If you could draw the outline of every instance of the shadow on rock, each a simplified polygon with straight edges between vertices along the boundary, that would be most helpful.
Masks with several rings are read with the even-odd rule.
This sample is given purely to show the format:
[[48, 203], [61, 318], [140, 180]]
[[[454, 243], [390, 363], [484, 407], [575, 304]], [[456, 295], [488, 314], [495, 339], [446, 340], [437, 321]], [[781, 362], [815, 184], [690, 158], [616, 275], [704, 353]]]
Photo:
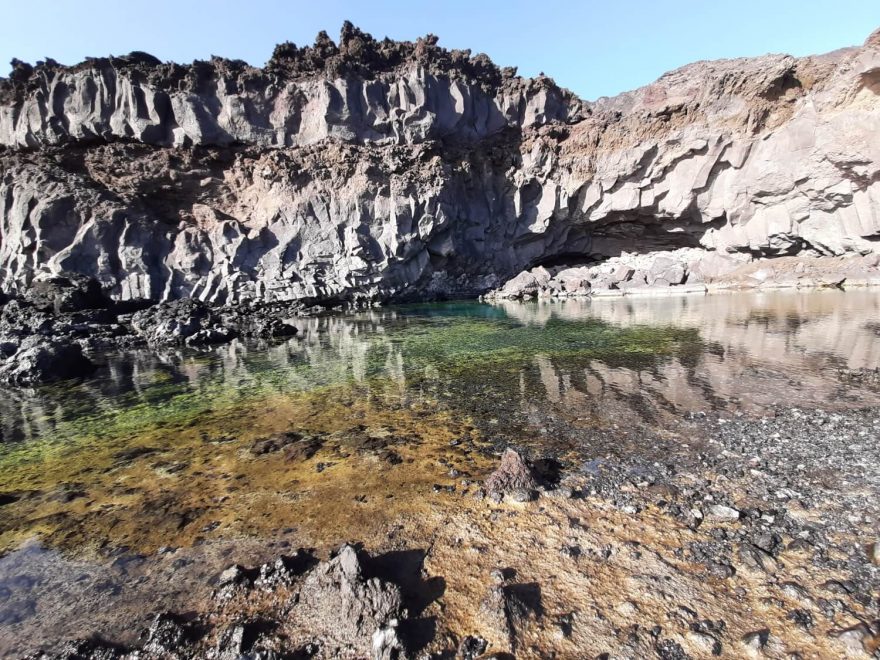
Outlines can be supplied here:
[[400, 623], [400, 634], [406, 648], [411, 652], [418, 652], [433, 640], [436, 633], [436, 621], [434, 617], [420, 617], [425, 609], [445, 593], [446, 583], [443, 577], [429, 577], [425, 575], [424, 565], [426, 553], [423, 549], [394, 551], [375, 556], [365, 561], [365, 575], [395, 584], [399, 587], [408, 617]]

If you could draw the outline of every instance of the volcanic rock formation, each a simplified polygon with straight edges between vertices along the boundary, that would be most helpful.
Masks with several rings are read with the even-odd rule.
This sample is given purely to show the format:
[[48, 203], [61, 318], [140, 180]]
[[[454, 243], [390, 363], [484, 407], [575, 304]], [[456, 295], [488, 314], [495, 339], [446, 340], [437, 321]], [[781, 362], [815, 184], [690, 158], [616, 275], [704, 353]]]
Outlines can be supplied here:
[[[583, 101], [545, 77], [524, 80], [481, 55], [441, 49], [432, 35], [414, 42], [377, 41], [346, 22], [337, 45], [322, 32], [312, 48], [281, 44], [263, 69], [219, 58], [186, 65], [164, 64], [144, 53], [89, 60], [68, 68], [50, 60], [31, 66], [15, 60], [10, 78], [0, 81], [0, 289], [19, 293], [37, 278], [68, 271], [94, 277], [114, 300], [195, 298], [216, 304], [255, 299], [330, 304], [483, 294], [534, 267], [585, 266], [614, 259], [635, 271], [643, 255], [687, 254], [688, 261], [645, 270], [646, 280], [710, 281], [754, 260], [786, 256], [865, 256], [880, 251], [880, 32], [860, 46], [806, 59], [777, 55], [688, 65], [639, 90], [592, 102]], [[873, 260], [860, 277], [877, 276]]]

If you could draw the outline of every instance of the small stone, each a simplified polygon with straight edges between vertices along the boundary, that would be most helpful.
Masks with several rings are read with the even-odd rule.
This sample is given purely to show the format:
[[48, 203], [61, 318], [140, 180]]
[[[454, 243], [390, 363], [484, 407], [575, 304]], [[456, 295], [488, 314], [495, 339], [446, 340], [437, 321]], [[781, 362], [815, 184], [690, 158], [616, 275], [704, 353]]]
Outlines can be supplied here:
[[864, 623], [860, 623], [856, 625], [842, 630], [829, 632], [829, 636], [838, 640], [849, 651], [855, 653], [863, 653], [869, 650], [866, 644], [874, 637], [869, 627]]
[[222, 587], [233, 584], [240, 584], [246, 580], [246, 571], [239, 565], [235, 564], [224, 570], [218, 577], [218, 585]]
[[745, 647], [753, 651], [759, 651], [767, 645], [770, 635], [770, 629], [763, 629], [757, 631], [751, 632], [743, 636], [742, 642]]
[[723, 505], [717, 504], [709, 507], [707, 513], [710, 518], [723, 521], [734, 521], [739, 520], [741, 513], [739, 510]]
[[456, 660], [475, 660], [484, 653], [488, 647], [488, 642], [483, 637], [467, 635], [462, 641], [458, 648], [456, 656]]

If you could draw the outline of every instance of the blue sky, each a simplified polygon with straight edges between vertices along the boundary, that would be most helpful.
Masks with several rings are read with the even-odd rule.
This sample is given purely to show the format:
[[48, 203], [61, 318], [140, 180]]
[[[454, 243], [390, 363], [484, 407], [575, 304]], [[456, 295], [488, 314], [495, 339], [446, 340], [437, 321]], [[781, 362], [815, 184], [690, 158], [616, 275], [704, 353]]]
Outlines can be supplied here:
[[317, 32], [324, 28], [335, 40], [343, 20], [348, 19], [374, 36], [411, 40], [430, 32], [438, 35], [442, 46], [486, 52], [498, 65], [516, 65], [523, 76], [544, 72], [586, 99], [615, 94], [651, 82], [662, 73], [692, 61], [780, 52], [803, 55], [859, 44], [880, 24], [880, 0], [635, 0], [599, 1], [515, 0], [483, 2], [476, 0], [437, 0], [433, 2], [365, 0], [250, 0], [245, 2], [228, 0], [38, 0], [0, 0], [0, 70], [5, 76], [12, 56], [31, 62], [49, 57], [70, 65], [86, 57], [145, 50], [164, 60], [187, 62], [215, 54], [263, 65], [277, 42], [290, 40], [300, 45], [312, 43]]

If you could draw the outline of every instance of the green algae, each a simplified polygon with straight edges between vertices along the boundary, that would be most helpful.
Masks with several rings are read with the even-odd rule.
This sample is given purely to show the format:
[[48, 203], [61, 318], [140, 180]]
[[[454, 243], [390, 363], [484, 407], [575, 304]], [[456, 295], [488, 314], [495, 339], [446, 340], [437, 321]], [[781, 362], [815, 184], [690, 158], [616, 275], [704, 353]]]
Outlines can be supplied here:
[[[224, 520], [223, 533], [254, 534], [319, 518], [349, 519], [352, 492], [365, 483], [386, 496], [425, 488], [444, 479], [447, 469], [442, 461], [451, 439], [461, 436], [480, 444], [469, 407], [475, 395], [509, 399], [537, 355], [574, 369], [597, 359], [607, 364], [646, 368], [674, 356], [684, 361], [703, 350], [697, 331], [651, 326], [616, 327], [593, 319], [574, 321], [552, 318], [541, 324], [522, 322], [484, 304], [428, 305], [319, 321], [300, 338], [273, 347], [226, 347], [201, 354], [190, 352], [141, 374], [135, 383], [102, 397], [98, 383], [47, 388], [38, 393], [49, 405], [51, 424], [33, 440], [0, 447], [0, 492], [24, 494], [21, 500], [0, 510], [0, 550], [34, 534], [68, 548], [108, 541], [148, 549], [169, 542], [192, 543], [200, 526]], [[289, 430], [340, 435], [302, 465], [277, 459], [259, 463], [246, 449], [258, 437]], [[380, 464], [381, 481], [372, 481], [377, 456], [346, 451], [346, 437], [362, 431], [399, 433], [410, 439], [394, 450], [402, 455], [400, 467]], [[477, 471], [486, 467], [471, 451], [455, 459]], [[327, 474], [318, 478], [315, 466], [322, 461], [333, 466]], [[245, 524], [257, 510], [260, 524]], [[394, 508], [383, 514], [400, 515]]]

